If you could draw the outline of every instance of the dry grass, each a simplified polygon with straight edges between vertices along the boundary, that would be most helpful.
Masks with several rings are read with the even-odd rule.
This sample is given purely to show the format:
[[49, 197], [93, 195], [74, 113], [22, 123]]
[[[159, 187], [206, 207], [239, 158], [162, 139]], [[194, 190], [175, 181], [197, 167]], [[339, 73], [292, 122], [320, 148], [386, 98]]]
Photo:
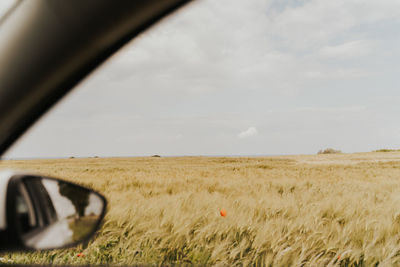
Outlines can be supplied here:
[[[105, 223], [98, 236], [86, 247], [38, 253], [2, 255], [4, 261], [10, 260], [15, 263], [92, 264], [181, 264], [281, 266], [319, 266], [326, 265], [343, 266], [400, 265], [400, 152], [368, 153], [254, 158], [211, 158], [207, 157], [80, 159], [19, 161], [5, 161], [0, 164], [0, 168], [30, 169], [46, 175], [63, 178], [89, 186], [105, 194], [110, 204]], [[227, 217], [221, 217], [218, 213], [221, 208], [227, 209]], [[86, 256], [76, 257], [81, 252]]]

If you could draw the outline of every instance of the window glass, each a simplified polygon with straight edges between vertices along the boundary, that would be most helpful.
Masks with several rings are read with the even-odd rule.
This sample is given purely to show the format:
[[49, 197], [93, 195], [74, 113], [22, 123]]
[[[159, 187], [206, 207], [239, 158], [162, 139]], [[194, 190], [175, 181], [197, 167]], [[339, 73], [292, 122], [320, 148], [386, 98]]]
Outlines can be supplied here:
[[35, 210], [29, 194], [25, 186], [21, 184], [18, 191], [17, 190], [16, 203], [16, 217], [19, 222], [18, 226], [19, 225], [21, 233], [25, 234], [37, 228], [38, 227], [37, 223]]

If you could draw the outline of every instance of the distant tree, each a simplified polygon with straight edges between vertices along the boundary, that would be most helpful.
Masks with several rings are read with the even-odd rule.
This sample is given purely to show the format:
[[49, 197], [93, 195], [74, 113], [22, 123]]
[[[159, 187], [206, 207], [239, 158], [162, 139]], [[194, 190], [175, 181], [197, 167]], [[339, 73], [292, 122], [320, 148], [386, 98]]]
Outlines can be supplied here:
[[342, 153], [342, 151], [333, 149], [334, 148], [326, 148], [328, 149], [320, 150], [319, 149], [318, 154], [331, 154]]
[[372, 151], [374, 152], [399, 152], [400, 150], [398, 149], [381, 149], [377, 150]]
[[150, 157], [162, 157], [159, 155], [153, 155]]

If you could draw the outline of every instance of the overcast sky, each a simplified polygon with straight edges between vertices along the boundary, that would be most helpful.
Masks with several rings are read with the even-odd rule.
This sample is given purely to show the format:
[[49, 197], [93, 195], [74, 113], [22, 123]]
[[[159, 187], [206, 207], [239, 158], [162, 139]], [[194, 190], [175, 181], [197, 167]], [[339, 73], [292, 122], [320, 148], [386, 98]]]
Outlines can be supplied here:
[[312, 154], [323, 148], [331, 147], [346, 152], [370, 151], [381, 148], [400, 148], [400, 93], [399, 89], [400, 53], [400, 0], [311, 0], [307, 1], [257, 0], [198, 0], [160, 23], [128, 44], [82, 83], [28, 132], [8, 153], [6, 157], [58, 157], [166, 155], [245, 155]]

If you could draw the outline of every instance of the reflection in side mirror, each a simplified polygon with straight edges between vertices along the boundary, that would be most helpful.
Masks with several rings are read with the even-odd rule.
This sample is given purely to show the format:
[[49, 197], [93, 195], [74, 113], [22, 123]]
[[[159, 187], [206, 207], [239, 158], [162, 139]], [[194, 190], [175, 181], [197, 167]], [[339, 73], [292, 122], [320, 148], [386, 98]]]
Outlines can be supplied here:
[[9, 180], [7, 191], [7, 225], [6, 230], [9, 240], [14, 240], [12, 250], [37, 250], [61, 248], [87, 241], [91, 238], [100, 225], [105, 213], [106, 201], [104, 197], [97, 193], [89, 189], [67, 182], [51, 178], [36, 176], [18, 175]]

